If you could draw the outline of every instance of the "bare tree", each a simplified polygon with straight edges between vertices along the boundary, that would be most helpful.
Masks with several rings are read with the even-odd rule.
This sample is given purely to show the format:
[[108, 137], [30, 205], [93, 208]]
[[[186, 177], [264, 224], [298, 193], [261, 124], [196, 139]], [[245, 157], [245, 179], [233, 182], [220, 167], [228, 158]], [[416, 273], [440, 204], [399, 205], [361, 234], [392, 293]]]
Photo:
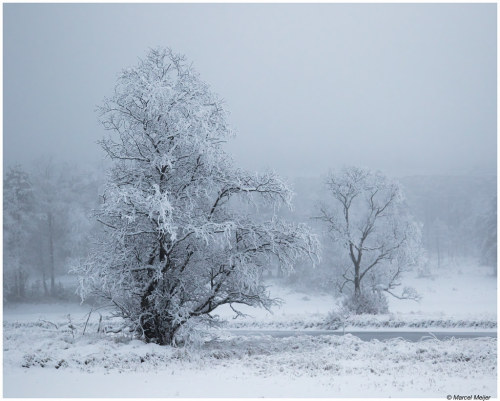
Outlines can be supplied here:
[[[363, 293], [369, 290], [377, 292], [383, 291], [401, 299], [415, 299], [418, 295], [411, 289], [406, 287], [400, 295], [394, 292], [401, 283], [401, 274], [417, 261], [420, 251], [420, 230], [409, 214], [405, 206], [401, 189], [396, 182], [391, 181], [381, 174], [357, 167], [348, 167], [337, 173], [331, 173], [326, 180], [327, 187], [334, 200], [333, 204], [328, 207], [324, 205], [320, 207], [320, 214], [318, 218], [326, 223], [333, 240], [341, 244], [344, 250], [337, 262], [342, 270], [341, 292], [348, 284], [352, 289], [355, 304], [363, 297]], [[364, 312], [362, 307], [358, 312]]]
[[235, 167], [221, 145], [231, 136], [222, 102], [209, 89], [182, 57], [169, 50], [158, 49], [150, 51], [137, 67], [124, 70], [118, 80], [113, 97], [106, 100], [100, 111], [102, 122], [110, 134], [100, 144], [113, 163], [100, 207], [95, 214], [103, 226], [103, 232], [90, 258], [77, 268], [80, 278], [82, 296], [94, 294], [110, 302], [116, 310], [145, 340], [162, 344], [173, 344], [179, 329], [194, 323], [214, 321], [213, 311], [223, 304], [269, 307], [275, 303], [260, 280], [262, 270], [275, 258], [288, 270], [299, 257], [314, 257], [318, 242], [305, 226], [289, 224], [273, 216], [270, 220], [261, 222], [231, 207], [231, 199], [238, 197], [252, 203], [260, 200], [276, 207], [290, 204], [291, 191], [275, 173], [251, 174]]

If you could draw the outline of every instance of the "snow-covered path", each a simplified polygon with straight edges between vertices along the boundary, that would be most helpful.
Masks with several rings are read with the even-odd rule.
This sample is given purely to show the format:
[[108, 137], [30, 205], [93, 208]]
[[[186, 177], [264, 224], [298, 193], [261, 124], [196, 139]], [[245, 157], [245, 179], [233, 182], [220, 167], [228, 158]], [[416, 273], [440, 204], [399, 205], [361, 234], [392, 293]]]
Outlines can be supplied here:
[[277, 338], [299, 336], [314, 336], [331, 335], [340, 336], [350, 334], [364, 341], [378, 340], [379, 341], [398, 338], [408, 341], [415, 342], [434, 338], [438, 340], [448, 340], [454, 338], [473, 338], [486, 337], [497, 338], [497, 334], [496, 330], [484, 331], [468, 331], [464, 330], [460, 331], [453, 330], [445, 331], [432, 331], [427, 329], [423, 329], [412, 331], [405, 331], [399, 330], [383, 331], [379, 330], [375, 331], [351, 331], [315, 330], [249, 330], [242, 329], [238, 330], [230, 330], [230, 334], [246, 336], [269, 336]]

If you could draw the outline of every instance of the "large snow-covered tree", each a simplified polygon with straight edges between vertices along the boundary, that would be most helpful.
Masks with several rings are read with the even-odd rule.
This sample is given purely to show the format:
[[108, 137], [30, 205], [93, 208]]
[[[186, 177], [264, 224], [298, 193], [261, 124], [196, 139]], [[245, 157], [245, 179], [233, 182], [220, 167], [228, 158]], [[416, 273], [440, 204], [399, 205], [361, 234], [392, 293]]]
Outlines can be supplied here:
[[287, 223], [274, 216], [267, 221], [258, 221], [234, 207], [243, 199], [252, 204], [262, 201], [275, 208], [290, 204], [292, 192], [275, 173], [252, 174], [235, 167], [221, 145], [232, 136], [223, 103], [200, 78], [184, 58], [168, 49], [153, 49], [133, 68], [125, 69], [118, 78], [114, 93], [100, 108], [100, 119], [109, 133], [100, 143], [112, 162], [101, 206], [94, 214], [103, 226], [103, 232], [89, 259], [78, 268], [82, 296], [97, 295], [113, 304], [117, 311], [145, 340], [162, 344], [174, 344], [177, 332], [188, 323], [213, 320], [213, 312], [223, 304], [269, 307], [274, 303], [260, 279], [262, 271], [274, 258], [289, 270], [300, 257], [314, 258], [318, 243], [306, 226]]
[[356, 167], [347, 167], [336, 173], [330, 173], [326, 181], [327, 188], [333, 199], [332, 205], [320, 207], [320, 219], [325, 222], [334, 241], [342, 247], [343, 251], [335, 262], [342, 271], [341, 291], [346, 287], [351, 289], [351, 307], [355, 313], [364, 313], [378, 310], [370, 302], [379, 300], [383, 291], [399, 298], [417, 298], [417, 293], [407, 286], [400, 295], [394, 291], [400, 285], [402, 273], [417, 262], [420, 254], [420, 228], [408, 212], [400, 186], [380, 173]]

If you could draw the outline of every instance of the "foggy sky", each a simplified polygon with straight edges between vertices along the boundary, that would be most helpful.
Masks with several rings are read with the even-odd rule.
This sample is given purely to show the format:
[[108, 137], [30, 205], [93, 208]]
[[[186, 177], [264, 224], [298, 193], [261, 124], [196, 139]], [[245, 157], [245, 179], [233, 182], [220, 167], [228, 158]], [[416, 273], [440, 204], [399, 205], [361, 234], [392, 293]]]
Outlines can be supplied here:
[[243, 167], [260, 170], [270, 168], [289, 176], [319, 175], [342, 164], [354, 164], [379, 169], [395, 175], [469, 173], [475, 171], [496, 174], [496, 4], [350, 4], [277, 4], [107, 4], [4, 4], [4, 163], [27, 162], [44, 154], [53, 154], [66, 160], [97, 161], [104, 155], [95, 142], [104, 134], [94, 110], [111, 93], [118, 73], [122, 68], [135, 65], [150, 47], [167, 46], [187, 56], [201, 76], [226, 102], [237, 136], [226, 148]]

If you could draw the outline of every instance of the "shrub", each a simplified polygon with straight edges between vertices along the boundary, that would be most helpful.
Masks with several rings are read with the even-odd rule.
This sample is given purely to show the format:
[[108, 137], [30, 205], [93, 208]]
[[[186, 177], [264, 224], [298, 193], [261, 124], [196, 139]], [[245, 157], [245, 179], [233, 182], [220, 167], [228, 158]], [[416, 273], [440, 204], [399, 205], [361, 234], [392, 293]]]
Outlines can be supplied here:
[[345, 298], [342, 303], [342, 308], [354, 314], [372, 314], [372, 315], [388, 313], [388, 303], [385, 295], [378, 291], [366, 291], [357, 295], [353, 294]]

